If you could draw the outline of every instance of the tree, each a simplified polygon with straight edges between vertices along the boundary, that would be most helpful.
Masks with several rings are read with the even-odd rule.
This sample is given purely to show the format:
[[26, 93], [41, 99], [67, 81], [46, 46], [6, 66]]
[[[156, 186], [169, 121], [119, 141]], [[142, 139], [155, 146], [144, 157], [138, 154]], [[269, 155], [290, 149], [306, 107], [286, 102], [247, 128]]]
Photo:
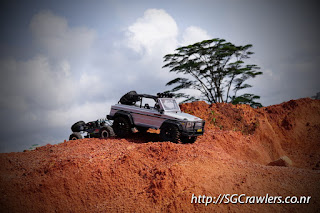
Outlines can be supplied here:
[[[182, 73], [188, 76], [190, 78], [179, 77], [170, 81], [165, 85], [176, 85], [170, 92], [174, 92], [176, 97], [182, 97], [186, 98], [183, 102], [200, 100], [204, 100], [210, 103], [229, 102], [236, 104], [241, 103], [249, 104], [254, 107], [261, 107], [260, 103], [253, 101], [260, 98], [259, 96], [251, 94], [236, 95], [241, 90], [248, 88], [252, 86], [244, 82], [247, 80], [263, 73], [257, 70], [261, 69], [257, 65], [251, 64], [245, 64], [243, 60], [250, 58], [252, 45], [237, 46], [223, 39], [215, 38], [217, 39], [206, 40], [190, 45], [177, 48], [173, 54], [168, 54], [164, 56], [164, 62], [166, 63], [163, 68], [167, 67], [170, 68], [170, 72]], [[183, 93], [176, 93], [183, 89], [195, 89], [201, 92], [201, 97], [197, 98], [194, 96]], [[233, 90], [233, 96], [230, 95]]]

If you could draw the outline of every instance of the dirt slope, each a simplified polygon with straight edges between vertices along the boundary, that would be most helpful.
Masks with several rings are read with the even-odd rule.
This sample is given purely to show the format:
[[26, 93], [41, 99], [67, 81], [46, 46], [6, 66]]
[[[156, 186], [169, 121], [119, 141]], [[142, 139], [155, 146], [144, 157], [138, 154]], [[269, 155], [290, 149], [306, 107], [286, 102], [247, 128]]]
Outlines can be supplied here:
[[[182, 110], [206, 119], [206, 133], [193, 144], [175, 144], [168, 142], [159, 142], [159, 135], [152, 131], [145, 135], [138, 133], [127, 139], [112, 138], [107, 140], [95, 139], [85, 139], [40, 147], [33, 151], [0, 154], [0, 204], [1, 212], [214, 212], [268, 212], [272, 211], [315, 212], [320, 210], [320, 101], [308, 99], [301, 99], [259, 109], [253, 109], [245, 105], [216, 104], [211, 105], [201, 102], [181, 105]], [[217, 196], [221, 193], [234, 193], [255, 196], [268, 194], [275, 196], [312, 196], [310, 204], [233, 204], [207, 205], [190, 203], [192, 194]], [[288, 156], [293, 162], [293, 167], [277, 167], [265, 166], [270, 162], [284, 155]]]

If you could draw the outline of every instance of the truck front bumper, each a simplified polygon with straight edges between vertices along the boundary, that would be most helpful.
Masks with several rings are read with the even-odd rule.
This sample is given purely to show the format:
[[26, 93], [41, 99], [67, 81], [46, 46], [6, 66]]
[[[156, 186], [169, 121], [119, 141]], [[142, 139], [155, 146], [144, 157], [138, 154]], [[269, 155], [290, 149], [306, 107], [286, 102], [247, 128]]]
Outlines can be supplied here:
[[205, 130], [204, 129], [205, 125], [205, 121], [203, 121], [201, 126], [196, 126], [196, 123], [194, 123], [193, 127], [189, 128], [184, 128], [181, 133], [182, 136], [186, 136], [190, 137], [199, 136], [203, 135]]
[[204, 134], [204, 128], [199, 128], [201, 129], [197, 129], [189, 131], [182, 131], [181, 134], [182, 136], [186, 136], [190, 137], [195, 136], [200, 136]]

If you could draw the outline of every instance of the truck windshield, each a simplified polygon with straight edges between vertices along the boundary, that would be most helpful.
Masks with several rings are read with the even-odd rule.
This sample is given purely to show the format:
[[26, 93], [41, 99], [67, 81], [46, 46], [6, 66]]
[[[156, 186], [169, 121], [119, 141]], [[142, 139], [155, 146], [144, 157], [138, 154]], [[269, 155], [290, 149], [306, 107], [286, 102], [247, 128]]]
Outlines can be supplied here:
[[162, 98], [161, 101], [163, 105], [164, 110], [169, 111], [180, 111], [180, 109], [175, 99], [166, 98]]

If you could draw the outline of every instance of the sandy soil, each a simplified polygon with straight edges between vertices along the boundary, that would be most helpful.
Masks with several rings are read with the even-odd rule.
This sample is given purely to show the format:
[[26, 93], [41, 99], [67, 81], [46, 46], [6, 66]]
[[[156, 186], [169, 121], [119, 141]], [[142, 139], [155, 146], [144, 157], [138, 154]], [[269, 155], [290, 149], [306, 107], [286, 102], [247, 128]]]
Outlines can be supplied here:
[[[217, 104], [209, 105], [203, 102], [198, 102], [181, 105], [182, 110], [200, 117], [206, 120], [206, 132], [193, 144], [175, 144], [168, 142], [159, 142], [159, 135], [154, 131], [149, 131], [146, 135], [136, 133], [126, 139], [114, 138], [106, 139], [85, 139], [40, 147], [33, 151], [0, 154], [0, 212], [284, 212], [320, 212], [320, 100], [300, 99], [260, 109], [254, 109], [245, 105]], [[268, 194], [275, 196], [312, 196], [310, 204], [208, 204], [191, 204], [191, 194], [217, 196], [221, 193], [255, 196]], [[284, 155], [289, 157], [293, 163], [293, 167], [266, 166], [271, 162]]]

